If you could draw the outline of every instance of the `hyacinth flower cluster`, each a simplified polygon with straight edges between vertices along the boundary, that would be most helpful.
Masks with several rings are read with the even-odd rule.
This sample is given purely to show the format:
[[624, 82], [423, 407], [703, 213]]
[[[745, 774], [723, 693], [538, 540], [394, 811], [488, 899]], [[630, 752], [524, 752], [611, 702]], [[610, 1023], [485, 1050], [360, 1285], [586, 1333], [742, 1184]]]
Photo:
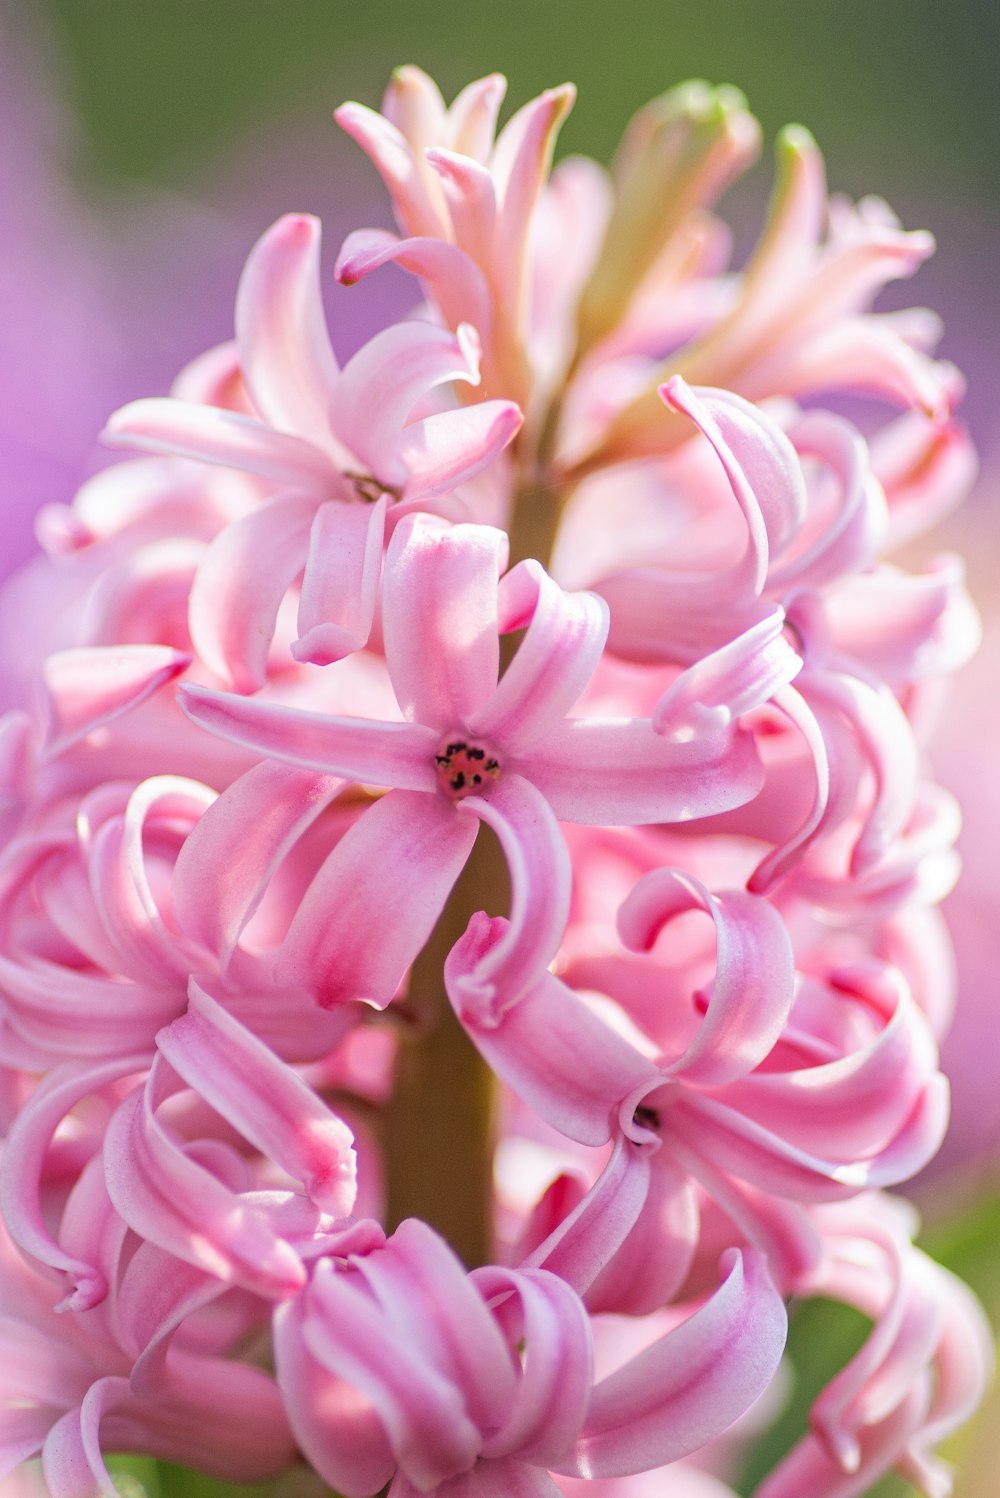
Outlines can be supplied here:
[[[883, 284], [914, 272], [933, 247], [877, 201], [828, 198], [818, 147], [801, 128], [784, 132], [768, 221], [745, 267], [734, 271], [716, 198], [759, 152], [759, 129], [737, 90], [689, 83], [638, 114], [609, 173], [587, 159], [551, 160], [572, 89], [547, 91], [496, 128], [505, 82], [491, 75], [445, 103], [423, 72], [401, 68], [378, 111], [347, 103], [336, 117], [382, 175], [400, 228], [351, 234], [334, 271], [348, 285], [393, 262], [414, 277], [415, 312], [338, 363], [323, 314], [319, 223], [286, 216], [252, 250], [236, 296], [235, 340], [191, 363], [167, 398], [138, 400], [110, 417], [105, 440], [135, 451], [39, 518], [44, 557], [17, 584], [19, 684], [1, 725], [0, 1052], [3, 1094], [0, 1454], [4, 1471], [59, 1498], [113, 1497], [108, 1454], [139, 1452], [234, 1482], [267, 1482], [306, 1468], [344, 1498], [726, 1497], [721, 1436], [779, 1384], [789, 1302], [819, 1296], [856, 1307], [872, 1330], [814, 1405], [809, 1429], [757, 1490], [759, 1498], [852, 1498], [893, 1469], [935, 1498], [951, 1486], [936, 1446], [974, 1410], [990, 1375], [990, 1334], [969, 1290], [914, 1245], [915, 1217], [894, 1189], [931, 1159], [947, 1125], [948, 1097], [937, 1054], [954, 998], [948, 937], [936, 907], [955, 879], [956, 806], [932, 781], [921, 749], [945, 680], [976, 648], [978, 624], [953, 556], [912, 575], [884, 558], [959, 501], [974, 472], [955, 369], [935, 360], [932, 314], [870, 310]], [[868, 397], [865, 436], [841, 414], [844, 395]]]

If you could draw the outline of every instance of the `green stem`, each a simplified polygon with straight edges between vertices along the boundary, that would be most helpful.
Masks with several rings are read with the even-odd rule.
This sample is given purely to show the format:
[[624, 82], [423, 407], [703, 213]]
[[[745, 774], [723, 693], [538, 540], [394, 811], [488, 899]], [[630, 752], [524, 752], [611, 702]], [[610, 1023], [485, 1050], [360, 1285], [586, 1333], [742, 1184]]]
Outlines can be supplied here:
[[[503, 911], [509, 907], [509, 880], [500, 844], [485, 825], [480, 829], [473, 851], [430, 938], [413, 965], [407, 1001], [395, 1007], [402, 1028], [393, 1094], [382, 1118], [381, 1138], [384, 1158], [387, 1227], [391, 1230], [405, 1217], [418, 1216], [442, 1233], [469, 1268], [493, 1258], [492, 1222], [496, 1089], [494, 1076], [476, 1052], [448, 1002], [443, 983], [443, 961], [477, 910]], [[561, 509], [559, 496], [543, 483], [531, 483], [517, 493], [510, 531], [511, 565], [529, 556], [549, 563]], [[501, 654], [504, 667], [509, 660], [510, 647]]]

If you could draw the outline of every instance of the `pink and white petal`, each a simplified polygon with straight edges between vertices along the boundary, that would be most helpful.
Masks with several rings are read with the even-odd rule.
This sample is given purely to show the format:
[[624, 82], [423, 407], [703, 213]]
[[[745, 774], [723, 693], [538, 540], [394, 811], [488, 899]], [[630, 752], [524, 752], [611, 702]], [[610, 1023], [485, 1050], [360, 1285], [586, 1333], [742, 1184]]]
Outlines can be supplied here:
[[820, 510], [821, 530], [814, 538], [807, 532], [805, 545], [797, 545], [792, 556], [770, 568], [767, 589], [780, 596], [795, 586], [818, 587], [843, 574], [859, 572], [871, 567], [885, 543], [888, 515], [883, 491], [871, 471], [867, 443], [850, 423], [826, 411], [809, 411], [798, 415], [787, 433], [799, 455], [819, 460], [837, 487], [833, 514]]
[[506, 1297], [498, 1312], [505, 1321], [517, 1324], [525, 1352], [521, 1374], [515, 1385], [512, 1408], [502, 1426], [483, 1443], [483, 1458], [513, 1455], [546, 1468], [567, 1457], [582, 1427], [593, 1380], [593, 1350], [589, 1317], [576, 1293], [556, 1275], [541, 1269], [508, 1269], [490, 1265], [473, 1271], [470, 1277], [482, 1297], [493, 1302], [514, 1292], [517, 1308]]
[[510, 920], [503, 934], [482, 953], [473, 969], [453, 970], [448, 990], [460, 1016], [488, 1029], [535, 985], [556, 955], [568, 922], [572, 873], [569, 854], [555, 818], [545, 800], [530, 782], [517, 774], [505, 774], [485, 796], [472, 796], [462, 803], [462, 810], [472, 812], [488, 825], [499, 839], [507, 862], [511, 891]]
[[609, 647], [617, 656], [640, 663], [670, 662], [691, 667], [700, 662], [707, 654], [720, 651], [758, 625], [769, 623], [774, 619], [774, 605], [757, 597], [749, 587], [731, 594], [728, 578], [720, 589], [719, 574], [675, 574], [659, 568], [627, 568], [613, 573], [593, 585], [608, 604], [611, 612]]
[[118, 1491], [103, 1459], [100, 1436], [103, 1416], [129, 1395], [128, 1379], [121, 1377], [105, 1377], [95, 1381], [88, 1390], [80, 1407], [67, 1413], [50, 1430], [42, 1451], [42, 1470], [48, 1490], [62, 1498], [95, 1498], [98, 1494], [108, 1498], [117, 1498]]
[[572, 1285], [592, 1315], [604, 1312], [642, 1316], [669, 1303], [684, 1281], [697, 1243], [698, 1213], [694, 1194], [683, 1172], [661, 1151], [654, 1160], [652, 1150], [619, 1133], [612, 1156], [595, 1185], [526, 1260], [526, 1264], [550, 1269]]
[[684, 742], [701, 734], [728, 733], [734, 718], [768, 702], [783, 687], [789, 684], [802, 669], [803, 659], [784, 635], [785, 612], [779, 607], [724, 646], [708, 654], [681, 673], [658, 702], [652, 716], [654, 731], [675, 742]]
[[502, 74], [493, 73], [466, 85], [455, 98], [448, 111], [449, 139], [454, 150], [459, 151], [479, 162], [486, 162], [493, 146], [497, 118], [507, 90], [507, 80]]
[[568, 719], [533, 747], [523, 763], [515, 759], [512, 765], [535, 783], [559, 819], [590, 825], [636, 825], [685, 821], [739, 807], [757, 795], [765, 778], [751, 735], [736, 731], [726, 755], [708, 754], [697, 739], [683, 745], [671, 744], [655, 733], [649, 719]]
[[312, 1203], [336, 1219], [351, 1213], [356, 1195], [356, 1165], [352, 1134], [344, 1122], [331, 1112], [305, 1081], [191, 980], [188, 1012], [159, 1033], [157, 1046], [179, 1076], [262, 1154], [303, 1185]]
[[888, 544], [893, 550], [920, 535], [944, 517], [966, 497], [977, 475], [978, 460], [968, 432], [958, 421], [930, 422], [921, 412], [908, 412], [883, 427], [869, 440], [872, 468], [884, 489], [889, 508]]
[[[847, 1472], [816, 1435], [810, 1434], [796, 1444], [756, 1490], [755, 1498], [800, 1498], [804, 1492], [819, 1498], [862, 1498], [880, 1478], [895, 1467], [925, 1420], [928, 1396], [927, 1381], [918, 1378], [908, 1394], [885, 1419], [866, 1429], [861, 1436], [858, 1464], [854, 1471]], [[947, 1498], [950, 1482], [947, 1487], [937, 1486], [923, 1491], [933, 1493], [935, 1498]]]
[[808, 685], [810, 703], [819, 703], [839, 713], [855, 733], [862, 758], [872, 771], [875, 783], [874, 798], [852, 852], [851, 871], [858, 876], [878, 863], [891, 849], [894, 841], [903, 834], [915, 811], [919, 781], [918, 752], [908, 719], [894, 694], [884, 684], [877, 687], [847, 673], [811, 672]]
[[237, 779], [210, 805], [185, 839], [176, 860], [171, 886], [172, 914], [183, 932], [217, 958], [224, 972], [245, 926], [262, 900], [273, 873], [301, 836], [330, 803], [343, 784], [338, 778], [265, 760]]
[[79, 1102], [129, 1077], [144, 1073], [150, 1064], [148, 1054], [110, 1060], [84, 1070], [72, 1062], [53, 1069], [21, 1108], [7, 1136], [0, 1171], [0, 1202], [9, 1235], [29, 1256], [70, 1276], [71, 1288], [65, 1304], [72, 1309], [85, 1310], [101, 1302], [107, 1293], [107, 1282], [98, 1267], [68, 1254], [54, 1238], [41, 1207], [42, 1177], [55, 1132], [64, 1119]]
[[981, 621], [965, 586], [965, 569], [960, 558], [946, 555], [934, 560], [925, 572], [913, 576], [886, 566], [842, 580], [838, 587], [828, 591], [824, 604], [835, 650], [860, 661], [867, 671], [897, 686], [919, 679], [948, 675], [971, 659], [982, 639]]
[[665, 868], [650, 872], [641, 879], [618, 911], [618, 930], [625, 945], [636, 951], [649, 951], [665, 925], [680, 914], [701, 909], [714, 919], [716, 935], [716, 970], [705, 1013], [694, 1039], [664, 1074], [699, 1085], [716, 1086], [743, 1077], [768, 1055], [782, 1033], [794, 997], [795, 967], [791, 942], [779, 912], [764, 899], [738, 890], [713, 894], [699, 881], [677, 869]]
[[112, 721], [148, 699], [153, 693], [187, 669], [190, 656], [164, 645], [118, 644], [76, 647], [53, 652], [44, 660], [43, 677], [49, 705], [49, 722], [44, 752], [48, 759], [59, 754], [97, 728]]
[[510, 942], [508, 922], [477, 914], [445, 963], [445, 982], [450, 997], [470, 1037], [493, 1071], [525, 1102], [562, 1133], [586, 1145], [600, 1145], [612, 1138], [613, 1114], [622, 1098], [643, 1080], [658, 1076], [656, 1067], [590, 1009], [576, 993], [547, 972], [542, 974], [514, 1005], [494, 1014], [466, 1001], [470, 980], [496, 947]]
[[382, 494], [373, 506], [332, 502], [322, 506], [315, 515], [310, 533], [298, 613], [298, 637], [291, 647], [295, 660], [327, 666], [367, 644], [371, 630], [381, 571], [388, 497]]
[[386, 1245], [388, 1252], [354, 1257], [352, 1265], [370, 1288], [390, 1325], [405, 1327], [412, 1344], [419, 1347], [440, 1372], [461, 1389], [466, 1411], [480, 1430], [496, 1430], [508, 1419], [518, 1380], [506, 1340], [479, 1285], [444, 1239], [424, 1222], [411, 1217], [401, 1222]]
[[268, 656], [281, 600], [302, 569], [306, 557], [310, 528], [317, 513], [317, 497], [294, 494], [279, 496], [235, 519], [214, 538], [201, 560], [190, 594], [188, 621], [194, 647], [207, 668], [238, 692], [251, 694], [266, 683]]
[[329, 456], [314, 444], [292, 434], [279, 432], [253, 417], [170, 398], [152, 398], [132, 402], [113, 414], [101, 436], [108, 445], [133, 447], [150, 452], [180, 456], [250, 472], [282, 486], [321, 498], [333, 497], [341, 483]]
[[546, 91], [517, 111], [505, 125], [497, 139], [492, 158], [492, 170], [499, 209], [493, 259], [495, 291], [515, 328], [523, 327], [530, 285], [528, 258], [529, 231], [535, 209], [550, 168], [555, 141], [562, 123], [575, 102], [576, 89], [567, 84]]
[[748, 527], [747, 548], [738, 573], [741, 582], [760, 593], [765, 585], [770, 557], [788, 543], [808, 511], [808, 497], [799, 459], [786, 433], [748, 401], [730, 391], [689, 387], [680, 376], [674, 376], [659, 392], [668, 405], [695, 422], [718, 455]]
[[479, 827], [473, 818], [459, 815], [454, 806], [441, 797], [398, 790], [382, 798], [362, 814], [329, 855], [304, 895], [274, 962], [275, 983], [294, 985], [314, 993], [323, 1008], [361, 999], [382, 1009], [391, 1001], [408, 968], [426, 942], [467, 859]]
[[403, 488], [404, 502], [430, 498], [448, 492], [489, 466], [520, 430], [523, 419], [520, 408], [511, 401], [482, 401], [469, 407], [439, 413], [404, 427], [399, 450], [409, 475]]
[[397, 1465], [384, 1427], [372, 1400], [321, 1362], [308, 1346], [304, 1328], [314, 1315], [304, 1294], [276, 1309], [273, 1325], [277, 1377], [296, 1439], [310, 1462], [334, 1490], [350, 1498], [377, 1492], [390, 1480]]
[[309, 1351], [336, 1377], [343, 1379], [375, 1406], [400, 1467], [408, 1478], [426, 1491], [472, 1467], [482, 1447], [482, 1435], [465, 1410], [461, 1390], [429, 1361], [402, 1324], [390, 1325], [381, 1307], [366, 1292], [356, 1273], [339, 1271], [330, 1260], [317, 1264], [309, 1294], [311, 1314], [303, 1325], [303, 1339]]
[[774, 696], [774, 704], [802, 735], [812, 763], [815, 785], [810, 809], [801, 825], [783, 842], [762, 859], [746, 882], [750, 893], [766, 895], [777, 882], [787, 874], [836, 808], [836, 798], [832, 795], [830, 750], [836, 756], [837, 744], [824, 730], [812, 708], [799, 691], [789, 685], [779, 689]]
[[401, 489], [408, 476], [400, 451], [403, 429], [415, 406], [432, 388], [458, 380], [475, 385], [479, 383], [479, 339], [473, 328], [463, 322], [455, 333], [426, 322], [405, 322], [384, 329], [361, 348], [344, 367], [335, 410], [332, 415], [336, 431], [373, 476], [390, 488]]
[[272, 1300], [295, 1294], [305, 1280], [305, 1270], [296, 1251], [276, 1233], [264, 1208], [242, 1198], [201, 1164], [167, 1133], [157, 1117], [152, 1092], [162, 1074], [156, 1061], [148, 1084], [129, 1095], [110, 1118], [105, 1135], [104, 1153], [108, 1191], [117, 1210], [135, 1232], [170, 1253], [228, 1285], [237, 1284]]
[[593, 593], [569, 593], [560, 588], [537, 561], [529, 559], [518, 564], [500, 580], [498, 595], [499, 625], [501, 632], [526, 629], [523, 638], [489, 701], [467, 722], [470, 732], [506, 746], [513, 754], [522, 755], [551, 728], [557, 726], [587, 686], [601, 657], [608, 631], [608, 606]]
[[176, 829], [192, 827], [217, 797], [206, 785], [177, 776], [154, 776], [141, 783], [130, 796], [123, 817], [112, 816], [88, 832], [87, 862], [90, 885], [96, 911], [117, 954], [117, 971], [156, 986], [177, 986], [190, 972], [191, 952], [164, 920], [153, 892], [146, 863], [148, 839], [160, 829], [176, 835]]
[[451, 220], [453, 237], [480, 267], [489, 268], [491, 264], [497, 215], [497, 206], [493, 178], [489, 170], [479, 162], [459, 152], [433, 147], [426, 151], [426, 160], [441, 180]]
[[328, 446], [330, 436], [329, 413], [336, 398], [339, 372], [327, 331], [320, 284], [321, 222], [309, 214], [287, 214], [263, 234], [251, 251], [239, 283], [235, 311], [235, 325], [243, 378], [257, 412], [269, 426], [302, 436], [322, 450]]
[[392, 199], [397, 219], [407, 233], [446, 239], [448, 229], [442, 196], [440, 205], [430, 199], [424, 180], [424, 174], [409, 143], [396, 125], [372, 109], [354, 102], [347, 102], [334, 111], [334, 119], [367, 154], [380, 174]]
[[408, 718], [433, 726], [441, 735], [456, 730], [481, 710], [495, 689], [499, 670], [499, 645], [497, 629], [497, 589], [499, 576], [507, 561], [507, 535], [491, 527], [465, 524], [453, 526], [425, 515], [407, 515], [395, 528], [387, 553], [384, 574], [382, 613], [386, 660], [399, 705]]
[[342, 285], [352, 285], [384, 265], [392, 263], [421, 279], [434, 300], [446, 324], [454, 330], [466, 322], [476, 329], [486, 348], [490, 346], [494, 318], [492, 298], [483, 272], [463, 249], [443, 239], [425, 237], [401, 239], [388, 231], [367, 229], [352, 232], [344, 242], [336, 263], [335, 276]]
[[412, 790], [433, 791], [438, 786], [434, 758], [440, 736], [422, 723], [384, 722], [359, 718], [325, 716], [257, 698], [252, 699], [219, 692], [188, 683], [179, 696], [180, 705], [193, 722], [227, 740], [271, 758], [366, 784], [397, 786]]
[[769, 1277], [764, 1256], [752, 1251], [728, 1250], [720, 1263], [725, 1279], [712, 1297], [685, 1321], [595, 1387], [573, 1462], [560, 1465], [556, 1470], [590, 1478], [622, 1476], [647, 1470], [687, 1455], [724, 1432], [763, 1393], [778, 1368], [788, 1327], [784, 1305]]
[[[7, 1479], [25, 1462], [39, 1455], [47, 1435], [58, 1415], [57, 1411], [47, 1407], [20, 1406], [5, 1411], [0, 1429], [0, 1481]], [[10, 1488], [11, 1498], [15, 1498], [19, 1491], [12, 1482]], [[24, 1498], [30, 1498], [31, 1489], [25, 1488]]]

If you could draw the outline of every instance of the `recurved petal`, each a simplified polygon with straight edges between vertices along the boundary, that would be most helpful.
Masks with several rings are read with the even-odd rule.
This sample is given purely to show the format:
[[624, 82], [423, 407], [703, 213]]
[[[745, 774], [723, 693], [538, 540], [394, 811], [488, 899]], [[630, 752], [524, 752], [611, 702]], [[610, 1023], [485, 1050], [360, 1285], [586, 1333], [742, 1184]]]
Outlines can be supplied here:
[[336, 279], [343, 285], [352, 285], [386, 264], [393, 263], [421, 279], [435, 301], [446, 324], [453, 329], [467, 322], [476, 329], [486, 347], [490, 346], [494, 319], [492, 297], [483, 271], [462, 248], [443, 239], [423, 237], [401, 239], [389, 231], [367, 229], [352, 232], [343, 243], [335, 268]]
[[290, 1176], [302, 1182], [310, 1199], [323, 1211], [338, 1219], [351, 1214], [356, 1193], [356, 1166], [352, 1134], [343, 1121], [331, 1112], [304, 1080], [191, 980], [188, 1012], [159, 1033], [156, 1045], [176, 1072], [249, 1142]]
[[399, 451], [409, 475], [403, 489], [403, 500], [411, 502], [448, 492], [485, 469], [512, 440], [520, 429], [523, 420], [520, 408], [511, 401], [482, 401], [471, 406], [438, 413], [404, 428]]
[[599, 1145], [611, 1139], [614, 1111], [622, 1098], [643, 1080], [657, 1077], [656, 1066], [609, 1026], [568, 987], [546, 972], [515, 1003], [495, 1014], [467, 1000], [469, 980], [488, 960], [493, 951], [511, 944], [508, 922], [478, 913], [452, 951], [444, 968], [447, 990], [474, 1044], [494, 1071], [513, 1091], [562, 1133], [584, 1144]]
[[783, 1351], [787, 1325], [784, 1305], [769, 1276], [763, 1255], [750, 1251], [728, 1250], [720, 1263], [724, 1277], [719, 1289], [693, 1315], [595, 1387], [572, 1463], [561, 1464], [556, 1470], [590, 1478], [615, 1477], [643, 1471], [681, 1458], [718, 1436], [752, 1405], [773, 1378]]
[[500, 580], [498, 596], [500, 632], [525, 629], [523, 638], [491, 697], [469, 721], [469, 730], [510, 749], [514, 754], [525, 755], [536, 741], [561, 722], [589, 682], [599, 662], [608, 632], [608, 609], [603, 600], [587, 592], [567, 592], [558, 586], [538, 562], [530, 559], [519, 563]]
[[267, 678], [267, 662], [278, 610], [284, 595], [302, 569], [318, 502], [315, 496], [292, 494], [279, 496], [235, 519], [212, 540], [199, 565], [190, 594], [188, 616], [192, 641], [201, 660], [216, 676], [239, 692], [251, 693], [263, 686]]
[[390, 327], [377, 334], [356, 353], [344, 368], [333, 418], [337, 434], [368, 468], [369, 472], [388, 487], [401, 490], [409, 477], [400, 451], [404, 427], [418, 401], [437, 386], [459, 380], [474, 385], [479, 384], [479, 337], [469, 325], [463, 323], [455, 333], [426, 322], [405, 322]]
[[49, 724], [45, 755], [54, 757], [94, 730], [142, 703], [159, 688], [183, 672], [190, 663], [190, 657], [165, 645], [120, 644], [76, 647], [48, 654], [42, 671], [49, 702]]
[[330, 437], [329, 412], [337, 394], [338, 369], [327, 331], [319, 279], [321, 229], [319, 220], [306, 214], [287, 214], [266, 231], [250, 253], [236, 294], [235, 323], [243, 377], [258, 414], [280, 431], [299, 434], [322, 449]]
[[720, 1085], [746, 1075], [768, 1054], [780, 1036], [792, 1004], [795, 976], [793, 949], [780, 914], [768, 901], [739, 890], [711, 894], [702, 883], [676, 869], [664, 868], [644, 875], [620, 909], [617, 922], [623, 942], [635, 950], [649, 950], [666, 924], [683, 912], [701, 909], [714, 919], [716, 934], [716, 971], [705, 1014], [693, 1040], [665, 1074], [701, 1085]]

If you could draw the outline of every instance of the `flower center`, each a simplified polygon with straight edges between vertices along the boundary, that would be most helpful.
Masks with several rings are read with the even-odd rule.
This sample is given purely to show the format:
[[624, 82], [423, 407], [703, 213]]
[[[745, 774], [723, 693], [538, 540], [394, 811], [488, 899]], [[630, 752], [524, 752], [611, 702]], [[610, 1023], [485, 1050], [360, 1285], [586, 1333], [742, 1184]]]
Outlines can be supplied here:
[[442, 742], [435, 758], [441, 788], [454, 800], [461, 800], [468, 796], [481, 793], [490, 783], [496, 781], [500, 774], [500, 762], [487, 747], [456, 738]]

